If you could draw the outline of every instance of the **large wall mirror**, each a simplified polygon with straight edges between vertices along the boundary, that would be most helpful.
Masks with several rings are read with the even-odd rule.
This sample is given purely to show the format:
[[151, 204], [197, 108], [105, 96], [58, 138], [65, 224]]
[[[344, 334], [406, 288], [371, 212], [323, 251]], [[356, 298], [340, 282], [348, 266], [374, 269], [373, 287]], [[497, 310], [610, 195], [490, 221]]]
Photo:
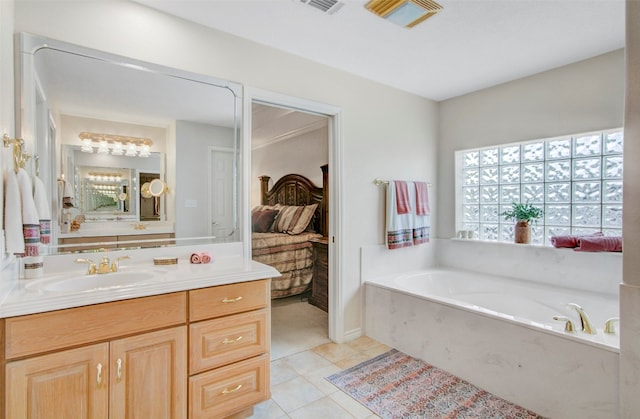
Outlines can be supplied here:
[[239, 84], [147, 63], [29, 34], [18, 34], [17, 48], [19, 104], [16, 130], [29, 143], [36, 158], [30, 160], [26, 169], [43, 180], [50, 194], [52, 222], [52, 243], [49, 254], [76, 250], [69, 243], [84, 243], [83, 250], [95, 250], [114, 240], [153, 243], [157, 236], [192, 243], [196, 238], [210, 242], [239, 241], [242, 236], [239, 213], [240, 158], [241, 88]]

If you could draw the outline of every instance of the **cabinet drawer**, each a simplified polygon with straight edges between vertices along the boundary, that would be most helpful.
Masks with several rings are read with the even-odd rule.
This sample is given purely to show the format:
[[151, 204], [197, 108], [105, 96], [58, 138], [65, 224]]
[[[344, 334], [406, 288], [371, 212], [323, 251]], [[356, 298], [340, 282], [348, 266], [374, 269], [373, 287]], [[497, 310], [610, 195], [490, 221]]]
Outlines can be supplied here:
[[94, 342], [146, 331], [186, 323], [186, 292], [167, 294], [80, 307], [44, 313], [8, 318], [5, 322], [6, 359], [10, 359]]
[[208, 418], [222, 418], [245, 409], [269, 398], [269, 364], [267, 354], [197, 375], [190, 378], [190, 387], [189, 418], [193, 419]]
[[265, 353], [268, 349], [269, 326], [268, 313], [266, 309], [250, 312], [195, 323], [190, 325], [190, 346], [191, 350], [190, 365], [190, 375]]
[[238, 313], [263, 308], [267, 306], [270, 298], [269, 280], [259, 280], [226, 285], [196, 290], [189, 291], [189, 321], [196, 321]]

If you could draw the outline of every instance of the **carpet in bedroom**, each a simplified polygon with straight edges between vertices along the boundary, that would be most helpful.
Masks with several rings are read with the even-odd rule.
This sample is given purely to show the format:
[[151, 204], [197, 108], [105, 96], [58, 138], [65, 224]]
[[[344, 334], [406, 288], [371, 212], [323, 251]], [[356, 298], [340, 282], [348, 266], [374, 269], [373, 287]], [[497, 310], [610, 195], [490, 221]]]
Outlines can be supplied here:
[[328, 333], [328, 316], [326, 312], [308, 303], [306, 298], [308, 294], [304, 294], [272, 300], [271, 315], [271, 360], [275, 360], [304, 351], [329, 342]]

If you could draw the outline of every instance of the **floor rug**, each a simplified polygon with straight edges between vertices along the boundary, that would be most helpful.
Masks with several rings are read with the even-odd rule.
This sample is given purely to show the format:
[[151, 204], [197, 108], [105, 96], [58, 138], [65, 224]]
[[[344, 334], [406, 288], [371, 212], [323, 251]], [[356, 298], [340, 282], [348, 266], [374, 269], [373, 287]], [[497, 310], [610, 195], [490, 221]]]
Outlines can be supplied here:
[[393, 350], [326, 378], [329, 381], [356, 400], [384, 419], [407, 418], [451, 419], [466, 418], [498, 418], [503, 419], [542, 418], [534, 413], [504, 400], [444, 371], [394, 349]]

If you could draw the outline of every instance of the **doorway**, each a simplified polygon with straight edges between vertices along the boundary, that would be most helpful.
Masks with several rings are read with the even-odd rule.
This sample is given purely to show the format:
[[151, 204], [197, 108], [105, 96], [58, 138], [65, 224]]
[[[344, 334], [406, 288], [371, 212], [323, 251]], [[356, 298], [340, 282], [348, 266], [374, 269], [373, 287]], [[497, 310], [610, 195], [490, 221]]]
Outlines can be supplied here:
[[[328, 229], [327, 239], [328, 273], [328, 336], [330, 340], [339, 343], [344, 341], [342, 308], [340, 274], [341, 270], [340, 230], [341, 211], [339, 201], [342, 195], [340, 178], [341, 174], [341, 110], [333, 106], [255, 89], [246, 89], [244, 99], [244, 114], [251, 117], [244, 118], [245, 143], [251, 144], [251, 133], [253, 129], [252, 108], [254, 104], [268, 106], [290, 112], [317, 116], [321, 117], [326, 125], [326, 155], [330, 173], [328, 183], [329, 188]], [[256, 179], [252, 179], [251, 164], [245, 172], [246, 180], [245, 184], [248, 191], [256, 188]], [[253, 153], [248, 151], [244, 156], [250, 163]], [[251, 194], [255, 196], [256, 191], [247, 193], [246, 200], [252, 202]], [[289, 159], [299, 161], [297, 157], [290, 155]], [[311, 167], [310, 170], [317, 170], [320, 174], [320, 168]], [[251, 234], [246, 233], [248, 242]], [[290, 129], [295, 132], [295, 127]]]

